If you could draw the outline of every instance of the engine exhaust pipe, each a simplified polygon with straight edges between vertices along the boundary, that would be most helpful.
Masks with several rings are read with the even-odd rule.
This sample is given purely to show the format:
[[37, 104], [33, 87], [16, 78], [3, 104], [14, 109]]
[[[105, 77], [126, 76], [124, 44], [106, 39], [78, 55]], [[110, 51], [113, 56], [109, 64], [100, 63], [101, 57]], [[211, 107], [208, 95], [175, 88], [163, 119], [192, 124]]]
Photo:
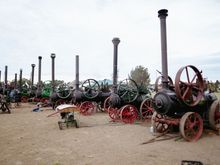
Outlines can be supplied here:
[[21, 92], [22, 88], [22, 69], [20, 69], [19, 82], [19, 89]]
[[167, 55], [167, 43], [166, 26], [166, 18], [168, 15], [168, 10], [166, 9], [162, 9], [158, 11], [158, 17], [160, 18], [160, 22], [161, 38], [161, 47], [162, 63], [162, 77], [163, 75], [162, 80], [163, 88], [168, 88], [168, 72]]
[[117, 77], [118, 79], [117, 70], [118, 55], [118, 44], [120, 43], [120, 39], [118, 38], [113, 38], [112, 42], [113, 42], [114, 47], [113, 58], [113, 92], [116, 93], [117, 91]]
[[31, 89], [33, 87], [34, 83], [34, 72], [35, 64], [31, 64], [32, 69], [31, 76]]
[[56, 57], [55, 53], [51, 53], [52, 65], [52, 92], [56, 91], [55, 90], [55, 57]]
[[39, 61], [39, 66], [38, 70], [39, 68], [38, 73], [38, 86], [41, 86], [41, 63], [42, 57], [40, 56], [38, 57]]
[[14, 89], [17, 89], [17, 73], [15, 73], [15, 78], [14, 85]]
[[8, 66], [6, 64], [5, 69], [5, 83], [4, 81], [5, 85], [5, 89], [7, 89], [7, 84], [8, 86], [7, 81], [8, 70]]
[[76, 55], [76, 73], [75, 77], [76, 75], [75, 80], [75, 86], [76, 90], [79, 90], [79, 55]]

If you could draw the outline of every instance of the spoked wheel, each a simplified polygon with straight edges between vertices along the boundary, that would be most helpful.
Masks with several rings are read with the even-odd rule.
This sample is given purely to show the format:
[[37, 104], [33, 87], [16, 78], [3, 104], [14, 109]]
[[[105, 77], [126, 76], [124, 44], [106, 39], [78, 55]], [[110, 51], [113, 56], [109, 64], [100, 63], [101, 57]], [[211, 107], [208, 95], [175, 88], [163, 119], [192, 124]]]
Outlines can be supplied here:
[[[162, 82], [163, 76], [159, 76], [156, 80], [154, 90], [157, 92], [162, 89]], [[168, 86], [171, 86], [169, 87], [173, 86], [173, 82], [171, 78], [171, 77], [168, 76]]]
[[33, 100], [35, 102], [40, 102], [42, 100], [40, 98], [34, 97]]
[[56, 92], [59, 98], [64, 99], [68, 98], [71, 94], [71, 90], [69, 86], [65, 83], [63, 83], [59, 85], [58, 86], [56, 90]]
[[179, 126], [180, 132], [184, 139], [188, 141], [197, 141], [200, 137], [202, 135], [203, 129], [203, 121], [201, 117], [198, 113], [192, 112], [186, 112], [182, 117], [180, 121], [180, 125]]
[[21, 99], [22, 104], [23, 103], [27, 103], [28, 101], [28, 97], [26, 96], [22, 96]]
[[40, 102], [45, 103], [47, 103], [49, 99], [47, 98], [42, 98], [41, 97]]
[[140, 107], [140, 114], [143, 120], [150, 119], [152, 117], [154, 110], [153, 108], [152, 99], [148, 98], [144, 100], [143, 100]]
[[137, 99], [139, 93], [138, 92], [138, 87], [135, 81], [131, 79], [126, 79], [122, 81], [121, 81], [119, 85], [117, 90], [118, 92], [119, 97], [124, 101], [122, 102], [129, 103], [130, 103]]
[[125, 123], [133, 124], [136, 119], [137, 119], [138, 115], [138, 113], [136, 107], [132, 105], [126, 105], [122, 107], [120, 112], [120, 116], [121, 120]]
[[107, 97], [104, 102], [104, 111], [107, 112], [110, 105], [109, 101], [110, 99], [110, 97]]
[[93, 98], [97, 97], [100, 91], [100, 87], [98, 82], [96, 80], [92, 79], [87, 79], [87, 80], [83, 82], [82, 87], [82, 89], [86, 92], [83, 92], [84, 96], [89, 99], [93, 99]]
[[119, 112], [120, 110], [116, 108], [113, 108], [109, 106], [108, 109], [108, 113], [110, 118], [114, 121], [118, 120], [119, 118]]
[[220, 108], [219, 101], [217, 100], [213, 102], [208, 112], [209, 124], [211, 128], [215, 130], [219, 130], [220, 128]]
[[96, 112], [96, 107], [94, 103], [90, 101], [87, 101], [83, 102], [80, 106], [80, 113], [86, 116], [91, 115]]
[[151, 119], [151, 122], [152, 126], [156, 133], [164, 133], [168, 131], [169, 129], [169, 125], [164, 121], [166, 121], [165, 116], [160, 114], [155, 111], [154, 111], [153, 115]]
[[197, 105], [202, 98], [203, 97], [204, 85], [203, 79], [201, 74], [197, 68], [191, 65], [190, 65], [180, 68], [176, 75], [175, 82], [175, 89], [177, 97], [182, 100], [185, 104], [189, 106], [193, 106]]

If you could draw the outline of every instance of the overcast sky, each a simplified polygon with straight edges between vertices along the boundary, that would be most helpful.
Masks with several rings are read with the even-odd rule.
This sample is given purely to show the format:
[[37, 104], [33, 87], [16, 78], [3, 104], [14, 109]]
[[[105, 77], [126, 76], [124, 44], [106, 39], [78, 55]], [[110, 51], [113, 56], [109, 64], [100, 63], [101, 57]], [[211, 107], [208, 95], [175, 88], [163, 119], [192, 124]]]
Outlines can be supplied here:
[[160, 24], [157, 11], [164, 8], [168, 9], [167, 26], [168, 72], [173, 81], [179, 68], [188, 64], [195, 65], [198, 69], [203, 71], [203, 77], [213, 81], [220, 80], [220, 0], [186, 0], [182, 1], [166, 0], [0, 0], [0, 69], [2, 73], [1, 79], [3, 82], [5, 65], [8, 65], [8, 74], [9, 80], [14, 79], [14, 74], [23, 68], [23, 77], [30, 79], [31, 67], [32, 63], [36, 64], [35, 71], [35, 83], [37, 82], [38, 70], [38, 56], [42, 56], [42, 81], [51, 80], [51, 61], [50, 54], [55, 53], [56, 73], [55, 78], [60, 80], [71, 81], [75, 80], [75, 55], [79, 55], [80, 67], [80, 81], [89, 78], [100, 80], [107, 78], [112, 80], [113, 66], [113, 49], [112, 38], [119, 37], [121, 41], [119, 45], [118, 56], [118, 63], [119, 79], [127, 78], [129, 72], [138, 65], [148, 68], [152, 84], [158, 75], [157, 70], [161, 70]]

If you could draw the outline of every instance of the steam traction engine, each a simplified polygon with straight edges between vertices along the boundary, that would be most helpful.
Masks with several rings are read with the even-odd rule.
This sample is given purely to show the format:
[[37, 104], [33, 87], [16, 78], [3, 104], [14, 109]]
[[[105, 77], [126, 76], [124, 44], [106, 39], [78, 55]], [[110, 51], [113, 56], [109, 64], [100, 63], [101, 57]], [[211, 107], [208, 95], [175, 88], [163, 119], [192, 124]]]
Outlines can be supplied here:
[[146, 89], [143, 90], [142, 87], [138, 86], [134, 80], [130, 79], [125, 79], [119, 83], [116, 93], [112, 93], [108, 100], [109, 102], [108, 112], [110, 117], [113, 121], [121, 121], [125, 123], [128, 123], [133, 124], [136, 119], [140, 119], [144, 120], [149, 119], [152, 115], [153, 113], [152, 100], [150, 97], [150, 92]]
[[142, 86], [138, 86], [134, 80], [130, 79], [126, 79], [117, 84], [117, 63], [118, 49], [118, 45], [120, 42], [119, 38], [114, 38], [112, 41], [114, 45], [114, 49], [113, 68], [113, 90], [110, 97], [106, 99], [105, 104], [105, 108], [107, 107], [110, 118], [114, 121], [122, 121], [125, 123], [134, 123], [135, 120], [139, 117], [143, 119], [147, 119], [151, 116], [153, 112], [152, 103], [151, 99], [149, 95], [150, 93], [148, 89], [144, 89]]
[[79, 107], [80, 111], [81, 114], [86, 115], [90, 115], [94, 113], [97, 109], [98, 107], [100, 111], [101, 110], [103, 109], [104, 102], [106, 98], [110, 96], [110, 92], [108, 87], [103, 81], [103, 85], [101, 87], [99, 84], [96, 80], [92, 79], [88, 79], [83, 82], [81, 86], [81, 88], [79, 88], [79, 57], [77, 54], [76, 59], [76, 72], [75, 85], [75, 89], [73, 92], [73, 97], [72, 95], [73, 103], [75, 104]]
[[52, 86], [51, 87], [49, 91], [48, 89], [48, 93], [52, 107], [54, 109], [59, 105], [66, 103], [70, 103], [72, 98], [72, 96], [71, 95], [73, 90], [70, 84], [66, 83], [55, 84], [55, 59], [56, 55], [53, 53], [51, 53], [52, 67], [52, 77], [51, 82]]
[[180, 68], [176, 75], [175, 80], [175, 84], [174, 86], [168, 78], [167, 69], [167, 57], [166, 34], [166, 22], [167, 10], [163, 9], [158, 11], [161, 25], [161, 31], [162, 63], [162, 89], [157, 92], [154, 97], [154, 107], [155, 111], [152, 117], [152, 124], [154, 131], [160, 133], [164, 133], [172, 128], [179, 128], [179, 130], [184, 139], [188, 141], [195, 141], [199, 139], [202, 134], [205, 124], [215, 130], [220, 130], [220, 111], [219, 102], [216, 97], [213, 93], [205, 92], [205, 83], [202, 76], [200, 71], [196, 67], [192, 65], [188, 65]]

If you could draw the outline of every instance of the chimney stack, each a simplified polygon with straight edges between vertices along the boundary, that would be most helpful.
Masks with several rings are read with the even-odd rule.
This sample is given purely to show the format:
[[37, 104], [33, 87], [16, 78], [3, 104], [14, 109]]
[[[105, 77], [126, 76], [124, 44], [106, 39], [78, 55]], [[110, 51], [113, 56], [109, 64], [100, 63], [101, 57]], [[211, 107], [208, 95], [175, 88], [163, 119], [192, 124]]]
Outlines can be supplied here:
[[167, 43], [166, 26], [166, 18], [168, 15], [168, 10], [166, 9], [162, 9], [158, 11], [158, 17], [160, 18], [160, 22], [161, 38], [161, 46], [162, 62], [162, 77], [163, 75], [162, 80], [163, 88], [168, 88], [168, 72], [167, 55]]
[[117, 91], [117, 80], [118, 76], [117, 71], [118, 54], [118, 44], [120, 43], [120, 39], [118, 38], [113, 38], [112, 42], [113, 42], [114, 47], [113, 58], [113, 92], [116, 93]]
[[39, 65], [38, 76], [38, 85], [42, 84], [41, 83], [41, 63], [42, 57], [40, 56], [38, 57], [39, 61]]
[[35, 64], [31, 64], [32, 69], [31, 76], [31, 89], [33, 87], [34, 83], [34, 72]]
[[79, 55], [76, 55], [76, 72], [75, 83], [76, 87], [75, 85], [77, 91], [78, 89], [79, 91]]
[[52, 90], [54, 93], [55, 89], [55, 57], [56, 57], [55, 53], [51, 53], [52, 65]]
[[7, 80], [8, 70], [8, 66], [6, 64], [5, 69], [5, 83], [4, 81], [5, 85], [5, 89], [7, 89]]
[[14, 85], [14, 89], [17, 89], [17, 73], [15, 73], [15, 78]]
[[19, 84], [19, 89], [21, 92], [22, 88], [22, 69], [20, 69], [20, 73]]

